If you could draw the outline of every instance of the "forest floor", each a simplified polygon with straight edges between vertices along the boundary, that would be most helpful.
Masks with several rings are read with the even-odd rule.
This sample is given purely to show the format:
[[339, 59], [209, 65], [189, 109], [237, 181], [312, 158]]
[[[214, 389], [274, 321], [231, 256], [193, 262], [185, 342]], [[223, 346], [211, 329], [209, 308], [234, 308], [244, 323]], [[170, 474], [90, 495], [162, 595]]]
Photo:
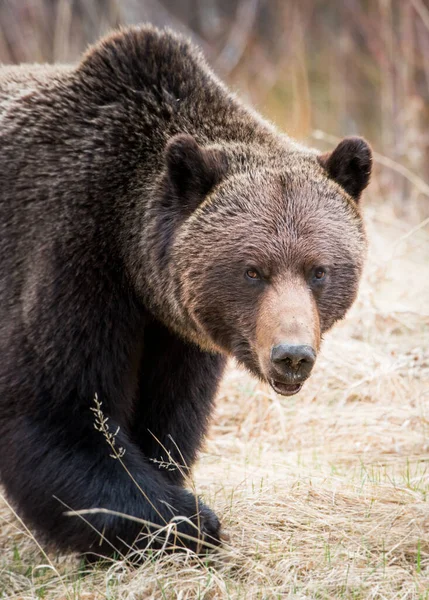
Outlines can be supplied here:
[[365, 212], [370, 242], [369, 260], [358, 300], [344, 321], [327, 336], [313, 376], [298, 396], [283, 399], [232, 364], [220, 391], [210, 434], [192, 478], [197, 491], [217, 512], [230, 539], [222, 551], [203, 561], [186, 554], [168, 555], [134, 570], [123, 560], [101, 569], [85, 570], [78, 559], [45, 552], [0, 496], [0, 598], [11, 600], [41, 598], [56, 600], [206, 599], [228, 598], [250, 600], [258, 598], [335, 599], [429, 599], [429, 226], [418, 217], [419, 209], [410, 201], [408, 208], [395, 211], [388, 203], [369, 204]]

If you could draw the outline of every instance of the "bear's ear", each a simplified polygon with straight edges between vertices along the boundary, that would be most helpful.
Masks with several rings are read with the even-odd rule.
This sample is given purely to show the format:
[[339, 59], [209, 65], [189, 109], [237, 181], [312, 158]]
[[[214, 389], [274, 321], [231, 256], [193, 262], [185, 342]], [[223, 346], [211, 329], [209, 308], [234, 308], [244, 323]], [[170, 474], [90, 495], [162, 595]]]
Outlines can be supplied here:
[[194, 211], [204, 198], [222, 178], [226, 169], [225, 159], [219, 150], [202, 148], [191, 135], [183, 134], [178, 134], [171, 139], [167, 145], [165, 153], [167, 184], [169, 193], [173, 195], [178, 201], [182, 210], [189, 214]]
[[321, 165], [327, 172], [329, 177], [335, 181], [357, 202], [358, 202], [362, 192], [367, 186], [369, 182], [372, 168], [372, 152], [370, 147], [364, 139], [359, 137], [349, 137], [342, 140], [332, 152], [326, 153], [319, 156], [318, 160]]

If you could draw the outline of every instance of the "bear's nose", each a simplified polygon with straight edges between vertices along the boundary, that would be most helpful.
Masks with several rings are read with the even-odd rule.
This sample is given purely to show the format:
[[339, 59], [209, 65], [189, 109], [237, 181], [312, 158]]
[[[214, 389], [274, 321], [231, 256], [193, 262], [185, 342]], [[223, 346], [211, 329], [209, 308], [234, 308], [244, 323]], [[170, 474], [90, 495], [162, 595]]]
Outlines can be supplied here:
[[273, 347], [271, 351], [271, 361], [275, 364], [276, 368], [286, 375], [293, 373], [304, 379], [309, 375], [316, 359], [316, 353], [312, 347], [308, 345], [293, 345], [281, 343]]

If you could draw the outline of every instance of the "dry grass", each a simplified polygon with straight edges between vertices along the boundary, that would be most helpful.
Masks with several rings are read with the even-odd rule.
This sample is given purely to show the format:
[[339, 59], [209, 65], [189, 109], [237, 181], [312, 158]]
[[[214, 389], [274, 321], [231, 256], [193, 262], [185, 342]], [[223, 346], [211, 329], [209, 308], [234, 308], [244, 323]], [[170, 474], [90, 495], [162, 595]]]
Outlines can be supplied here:
[[231, 537], [230, 546], [204, 563], [188, 555], [164, 557], [134, 570], [119, 561], [104, 569], [85, 573], [75, 558], [44, 554], [5, 503], [0, 505], [0, 597], [12, 600], [35, 598], [93, 600], [97, 599], [190, 598], [284, 598], [429, 599], [429, 226], [423, 222], [421, 207], [426, 198], [395, 210], [392, 203], [369, 203], [366, 213], [371, 243], [368, 267], [358, 302], [346, 320], [327, 337], [314, 377], [298, 397], [283, 399], [232, 365], [221, 390], [210, 436], [194, 475], [197, 489], [217, 511]]

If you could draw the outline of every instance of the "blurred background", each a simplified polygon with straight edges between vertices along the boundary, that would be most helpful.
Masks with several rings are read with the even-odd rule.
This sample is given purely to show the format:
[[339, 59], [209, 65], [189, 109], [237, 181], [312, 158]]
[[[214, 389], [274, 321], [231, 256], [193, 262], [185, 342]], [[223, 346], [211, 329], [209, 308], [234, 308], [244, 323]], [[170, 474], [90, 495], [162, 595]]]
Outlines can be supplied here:
[[332, 146], [338, 137], [354, 134], [365, 135], [376, 151], [377, 173], [372, 185], [373, 196], [382, 202], [387, 195], [398, 211], [407, 210], [411, 196], [424, 196], [424, 201], [418, 206], [419, 218], [428, 216], [429, 177], [429, 0], [228, 0], [0, 0], [0, 62], [7, 64], [23, 62], [74, 62], [88, 45], [114, 27], [148, 21], [159, 26], [169, 26], [190, 36], [203, 50], [212, 66], [238, 93], [289, 134], [324, 150]]

